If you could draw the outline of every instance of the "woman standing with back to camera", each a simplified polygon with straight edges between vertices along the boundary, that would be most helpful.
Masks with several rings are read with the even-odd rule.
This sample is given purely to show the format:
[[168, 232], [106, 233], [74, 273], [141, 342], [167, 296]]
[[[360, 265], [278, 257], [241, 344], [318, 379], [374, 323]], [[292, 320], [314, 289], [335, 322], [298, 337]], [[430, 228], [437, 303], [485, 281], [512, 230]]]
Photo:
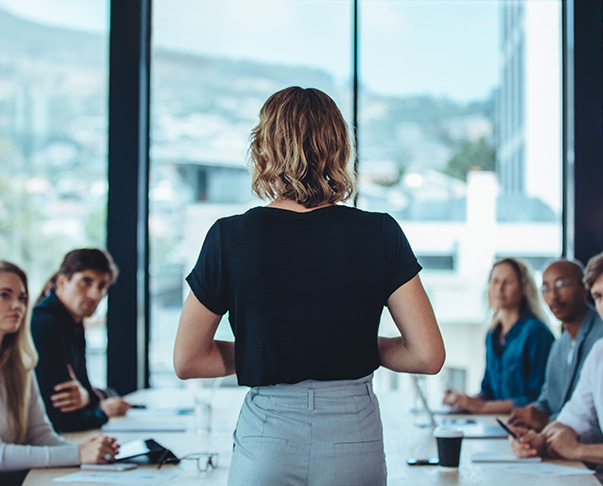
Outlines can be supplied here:
[[[252, 131], [250, 150], [253, 192], [272, 202], [239, 215], [218, 220], [209, 230], [194, 269], [187, 278], [191, 291], [184, 305], [175, 344], [174, 363], [179, 378], [217, 377], [237, 373], [239, 384], [251, 387], [242, 407], [235, 433], [229, 485], [375, 485], [387, 483], [381, 422], [377, 400], [372, 389], [372, 374], [380, 365], [399, 372], [438, 373], [444, 361], [444, 347], [433, 311], [418, 275], [421, 269], [399, 225], [387, 214], [367, 212], [337, 204], [351, 198], [355, 189], [347, 168], [351, 151], [346, 123], [332, 99], [318, 89], [291, 87], [273, 94], [261, 108], [259, 124]], [[402, 336], [395, 338], [378, 337], [378, 326], [386, 304]], [[228, 312], [235, 343], [213, 339], [222, 315]]]

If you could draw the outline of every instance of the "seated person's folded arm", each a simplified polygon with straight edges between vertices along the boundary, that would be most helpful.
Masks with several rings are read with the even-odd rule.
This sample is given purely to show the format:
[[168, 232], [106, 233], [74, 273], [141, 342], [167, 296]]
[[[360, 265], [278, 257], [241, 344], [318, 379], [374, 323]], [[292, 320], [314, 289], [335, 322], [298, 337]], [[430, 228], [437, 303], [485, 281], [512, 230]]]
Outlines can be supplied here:
[[67, 354], [65, 341], [60, 333], [53, 332], [50, 326], [41, 325], [32, 327], [34, 341], [38, 350], [39, 360], [35, 371], [48, 416], [56, 430], [63, 432], [94, 429], [98, 428], [108, 420], [107, 416], [98, 406], [99, 398], [93, 393], [89, 395], [89, 402], [83, 407], [68, 411], [61, 411], [60, 407], [56, 407], [52, 397], [63, 392], [55, 389], [59, 385], [72, 382], [73, 378], [70, 374], [70, 365], [66, 360]]
[[71, 412], [88, 406], [91, 402], [90, 394], [89, 393], [76, 377], [70, 364], [66, 364], [71, 380], [57, 384], [54, 388], [54, 394], [50, 396], [54, 407], [59, 409], [62, 412]]
[[552, 422], [544, 428], [542, 432], [538, 433], [534, 431], [520, 428], [512, 428], [519, 437], [519, 441], [509, 437], [511, 448], [517, 457], [529, 457], [538, 456], [577, 461], [584, 461], [603, 465], [603, 444], [586, 444], [580, 442], [578, 434], [570, 427], [559, 422]]
[[547, 440], [546, 447], [549, 454], [554, 457], [571, 460], [581, 461], [599, 464], [603, 464], [603, 443], [588, 444], [579, 442], [577, 434], [568, 426], [565, 430], [559, 432]]

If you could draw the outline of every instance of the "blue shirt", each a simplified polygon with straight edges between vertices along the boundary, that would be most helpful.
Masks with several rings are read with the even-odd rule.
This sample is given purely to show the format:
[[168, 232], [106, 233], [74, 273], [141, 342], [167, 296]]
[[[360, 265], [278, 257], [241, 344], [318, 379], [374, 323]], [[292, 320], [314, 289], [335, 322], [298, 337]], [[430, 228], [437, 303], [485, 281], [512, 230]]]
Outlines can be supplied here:
[[486, 340], [486, 368], [482, 384], [481, 394], [485, 400], [512, 400], [515, 407], [525, 405], [534, 401], [538, 397], [544, 382], [546, 364], [550, 349], [555, 339], [551, 332], [546, 325], [531, 315], [523, 315], [507, 333], [502, 344], [500, 339], [501, 327], [500, 323], [488, 333]]

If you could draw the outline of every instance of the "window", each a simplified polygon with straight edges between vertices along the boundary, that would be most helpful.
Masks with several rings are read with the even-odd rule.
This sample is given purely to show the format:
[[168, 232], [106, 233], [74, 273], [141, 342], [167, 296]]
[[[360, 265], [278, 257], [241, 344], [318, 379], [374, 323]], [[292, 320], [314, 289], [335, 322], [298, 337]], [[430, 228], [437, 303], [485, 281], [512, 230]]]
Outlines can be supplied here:
[[[0, 0], [0, 164], [2, 171], [0, 182], [0, 257], [18, 263], [28, 274], [32, 303], [46, 281], [58, 268], [65, 253], [77, 247], [106, 247], [107, 159], [108, 2], [100, 0], [82, 2], [72, 1], [50, 2], [43, 0]], [[96, 386], [104, 386], [106, 382], [106, 333], [104, 312], [100, 307], [95, 316], [86, 322], [90, 379]]]
[[[358, 0], [359, 32], [353, 31], [353, 0], [270, 0], [203, 2], [192, 0], [154, 0], [152, 34], [150, 216], [150, 285], [151, 289], [150, 382], [152, 386], [173, 385], [172, 348], [182, 301], [188, 290], [184, 280], [194, 263], [207, 228], [219, 217], [243, 211], [260, 202], [251, 195], [245, 157], [249, 133], [266, 96], [288, 85], [316, 86], [332, 95], [350, 123], [353, 119], [353, 39], [359, 41], [359, 207], [393, 214], [404, 228], [424, 268], [422, 276], [447, 340], [449, 366], [466, 367], [459, 355], [471, 339], [480, 343], [487, 314], [484, 295], [487, 272], [495, 257], [521, 256], [539, 270], [547, 259], [561, 255], [561, 0], [532, 0], [473, 2], [446, 0]], [[4, 170], [0, 183], [0, 255], [23, 266], [30, 274], [30, 291], [35, 297], [66, 251], [79, 246], [105, 246], [107, 191], [107, 74], [108, 0], [0, 0], [0, 161]], [[99, 317], [87, 335], [94, 384], [104, 383], [105, 320]], [[481, 379], [482, 363], [472, 363], [467, 375], [470, 386]], [[218, 329], [222, 337], [230, 335], [225, 322]]]
[[[262, 0], [250, 2], [231, 0], [219, 2], [200, 2], [189, 0], [157, 0], [153, 3], [151, 107], [150, 240], [150, 267], [151, 319], [149, 368], [151, 386], [172, 385], [176, 383], [172, 362], [173, 343], [183, 300], [189, 290], [184, 279], [194, 265], [207, 230], [217, 218], [242, 212], [249, 208], [263, 203], [251, 195], [246, 156], [250, 131], [255, 126], [260, 108], [268, 96], [277, 90], [293, 85], [316, 87], [332, 94], [347, 118], [351, 119], [351, 3], [338, 1]], [[224, 318], [217, 333], [227, 340], [232, 335], [228, 324]]]
[[[497, 256], [518, 256], [530, 261], [538, 272], [546, 260], [561, 254], [561, 2], [556, 0], [508, 2], [402, 1], [358, 0], [359, 32], [353, 32], [352, 2], [255, 1], [210, 3], [154, 1], [152, 86], [150, 223], [151, 241], [151, 385], [174, 384], [171, 353], [182, 300], [188, 291], [184, 279], [194, 264], [207, 229], [218, 217], [240, 212], [260, 202], [251, 196], [245, 160], [249, 134], [263, 101], [274, 91], [293, 84], [318, 87], [333, 95], [350, 123], [353, 118], [351, 102], [354, 96], [351, 78], [354, 34], [359, 41], [359, 110], [358, 114], [359, 208], [391, 213], [400, 222], [425, 269], [421, 275], [443, 328], [449, 351], [449, 365], [468, 369], [468, 386], [475, 388], [483, 372], [483, 362], [464, 362], [465, 337], [469, 335], [477, 347], [482, 345], [487, 315], [485, 288], [489, 268]], [[385, 312], [382, 332], [395, 332]], [[218, 331], [223, 338], [231, 333], [224, 321]]]
[[[389, 212], [400, 222], [425, 270], [420, 274], [441, 324], [448, 351], [447, 365], [467, 370], [467, 392], [477, 392], [484, 372], [484, 352], [466, 353], [466, 349], [482, 350], [487, 324], [486, 283], [491, 264], [500, 256], [517, 256], [529, 261], [538, 273], [546, 261], [561, 255], [561, 1], [545, 0], [469, 2], [453, 1], [387, 1], [367, 0], [360, 2], [360, 51], [359, 172], [360, 182], [359, 207]], [[385, 332], [395, 332], [386, 312], [381, 326]]]

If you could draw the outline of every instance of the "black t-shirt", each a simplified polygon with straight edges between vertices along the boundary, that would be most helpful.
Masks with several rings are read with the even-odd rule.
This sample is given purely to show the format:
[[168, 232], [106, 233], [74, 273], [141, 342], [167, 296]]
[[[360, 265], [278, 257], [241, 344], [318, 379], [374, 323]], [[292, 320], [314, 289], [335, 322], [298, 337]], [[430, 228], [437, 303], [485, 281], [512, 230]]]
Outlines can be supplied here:
[[227, 312], [235, 338], [235, 362], [239, 385], [254, 386], [299, 382], [307, 379], [322, 380], [356, 379], [369, 374], [380, 366], [377, 337], [381, 314], [389, 296], [398, 288], [416, 275], [421, 269], [401, 228], [391, 216], [381, 213], [372, 213], [345, 206], [330, 206], [302, 213], [267, 207], [254, 208], [241, 215], [220, 219], [209, 230], [194, 269], [187, 278], [192, 291], [199, 301], [214, 313], [221, 315]]

